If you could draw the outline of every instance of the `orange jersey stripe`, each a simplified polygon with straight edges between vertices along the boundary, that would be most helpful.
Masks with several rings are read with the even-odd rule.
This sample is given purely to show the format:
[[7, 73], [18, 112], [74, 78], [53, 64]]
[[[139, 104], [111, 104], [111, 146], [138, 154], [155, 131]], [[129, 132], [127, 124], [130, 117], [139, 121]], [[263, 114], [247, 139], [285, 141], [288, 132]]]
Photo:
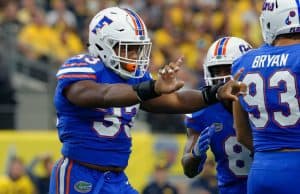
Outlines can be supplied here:
[[70, 188], [70, 175], [73, 164], [73, 162], [74, 161], [70, 160], [70, 163], [67, 170], [67, 174], [66, 187], [66, 194], [69, 194]]
[[96, 79], [96, 75], [92, 75], [82, 74], [65, 74], [67, 75], [62, 75], [57, 78], [57, 79], [70, 78], [89, 78]]

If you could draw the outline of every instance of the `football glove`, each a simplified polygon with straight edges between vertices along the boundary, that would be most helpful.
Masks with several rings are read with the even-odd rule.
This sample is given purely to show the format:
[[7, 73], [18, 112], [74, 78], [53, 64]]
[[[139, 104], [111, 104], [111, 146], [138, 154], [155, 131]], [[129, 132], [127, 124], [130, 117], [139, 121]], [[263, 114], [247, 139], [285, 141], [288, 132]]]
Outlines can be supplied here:
[[203, 130], [197, 140], [197, 141], [192, 150], [192, 153], [194, 157], [200, 159], [200, 162], [198, 168], [198, 172], [199, 174], [202, 170], [207, 157], [207, 155], [206, 153], [208, 149], [210, 144], [211, 138], [215, 131], [215, 127], [213, 126], [209, 126]]
[[196, 144], [195, 144], [193, 149], [192, 152], [195, 157], [198, 158], [204, 157], [206, 155], [206, 151], [208, 150], [212, 135], [213, 135], [215, 131], [215, 127], [213, 126], [208, 126], [210, 127], [206, 127], [201, 133], [197, 140]]

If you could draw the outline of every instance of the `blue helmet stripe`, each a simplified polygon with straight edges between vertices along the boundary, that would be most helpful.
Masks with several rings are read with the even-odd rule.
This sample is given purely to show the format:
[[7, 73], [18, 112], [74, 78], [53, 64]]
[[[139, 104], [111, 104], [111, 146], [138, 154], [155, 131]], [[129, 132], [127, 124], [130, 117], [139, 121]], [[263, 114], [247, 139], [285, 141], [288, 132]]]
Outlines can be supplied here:
[[137, 26], [138, 35], [144, 35], [143, 25], [141, 21], [140, 20], [139, 16], [137, 16], [137, 14], [131, 10], [127, 9], [125, 9], [128, 13], [132, 15], [135, 20], [135, 22]]

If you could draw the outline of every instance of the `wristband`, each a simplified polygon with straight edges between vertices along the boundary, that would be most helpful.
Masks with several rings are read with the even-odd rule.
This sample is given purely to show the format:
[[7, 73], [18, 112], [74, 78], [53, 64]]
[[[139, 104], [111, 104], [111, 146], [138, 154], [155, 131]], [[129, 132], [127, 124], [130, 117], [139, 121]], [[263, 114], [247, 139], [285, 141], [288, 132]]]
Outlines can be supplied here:
[[217, 97], [217, 93], [219, 88], [223, 85], [225, 84], [223, 83], [219, 83], [219, 84], [211, 86], [205, 86], [202, 90], [202, 95], [204, 100], [207, 105], [209, 105], [219, 102], [218, 98]]
[[154, 88], [155, 86], [155, 80], [148, 80], [150, 81], [145, 81], [138, 84], [136, 84], [132, 86], [134, 91], [136, 91], [137, 96], [139, 100], [140, 101], [142, 102], [160, 96], [160, 95], [156, 93]]

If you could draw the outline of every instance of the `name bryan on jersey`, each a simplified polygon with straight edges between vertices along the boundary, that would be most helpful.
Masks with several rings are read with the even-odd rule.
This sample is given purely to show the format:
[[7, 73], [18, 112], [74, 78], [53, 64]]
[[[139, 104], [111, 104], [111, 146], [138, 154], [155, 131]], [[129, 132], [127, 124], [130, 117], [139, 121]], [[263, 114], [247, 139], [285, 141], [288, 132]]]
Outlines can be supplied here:
[[287, 60], [289, 56], [289, 54], [282, 54], [278, 55], [264, 55], [256, 56], [252, 64], [252, 68], [258, 68], [275, 67], [282, 67], [286, 66]]

